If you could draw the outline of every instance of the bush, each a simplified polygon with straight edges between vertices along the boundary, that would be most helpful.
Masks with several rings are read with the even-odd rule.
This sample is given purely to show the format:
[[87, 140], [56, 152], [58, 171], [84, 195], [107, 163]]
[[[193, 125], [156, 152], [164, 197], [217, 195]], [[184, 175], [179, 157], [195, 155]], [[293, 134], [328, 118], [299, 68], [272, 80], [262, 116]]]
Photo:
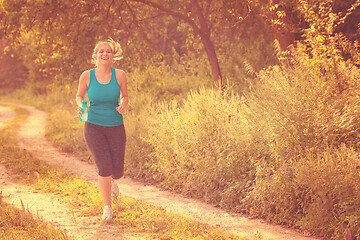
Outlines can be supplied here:
[[252, 212], [260, 215], [274, 222], [287, 224], [309, 230], [321, 236], [333, 239], [342, 239], [347, 223], [357, 237], [360, 233], [360, 227], [359, 223], [360, 217], [360, 201], [358, 197], [360, 193], [359, 157], [357, 152], [343, 145], [340, 149], [328, 148], [323, 152], [313, 153], [309, 153], [282, 165], [270, 176], [257, 180], [256, 187], [247, 198], [246, 201], [251, 207]]
[[225, 98], [218, 90], [202, 88], [198, 91], [192, 91], [182, 105], [174, 100], [171, 105], [165, 104], [158, 106], [161, 110], [156, 118], [152, 118], [148, 127], [148, 135], [143, 139], [153, 148], [150, 157], [153, 163], [152, 170], [154, 180], [160, 181], [162, 186], [181, 192], [186, 195], [204, 199], [206, 201], [219, 204], [223, 207], [234, 207], [238, 205], [247, 192], [253, 178], [252, 162], [257, 150], [253, 147], [254, 141], [248, 131], [250, 124], [241, 114], [242, 99], [229, 93]]
[[124, 116], [127, 138], [126, 159], [130, 159], [126, 163], [127, 174], [137, 178], [144, 179], [147, 181], [154, 181], [154, 176], [153, 171], [155, 171], [152, 160], [149, 156], [152, 150], [148, 143], [142, 140], [148, 133], [148, 127], [150, 123], [158, 118], [158, 113], [162, 111], [159, 103], [164, 102], [170, 102], [175, 99], [180, 102], [184, 99], [190, 90], [204, 84], [200, 74], [196, 77], [192, 71], [200, 71], [198, 69], [188, 66], [184, 63], [171, 67], [165, 64], [151, 65], [145, 69], [135, 69], [127, 74], [128, 80], [128, 88], [130, 100], [127, 112]]

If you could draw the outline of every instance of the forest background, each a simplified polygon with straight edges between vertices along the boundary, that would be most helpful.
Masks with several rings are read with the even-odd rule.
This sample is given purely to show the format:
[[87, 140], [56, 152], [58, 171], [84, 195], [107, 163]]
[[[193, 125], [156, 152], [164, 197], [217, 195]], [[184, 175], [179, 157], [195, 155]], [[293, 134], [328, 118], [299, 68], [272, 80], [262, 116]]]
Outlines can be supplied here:
[[0, 69], [1, 94], [35, 105], [49, 112], [48, 137], [63, 150], [77, 153], [88, 159], [90, 155], [83, 140], [82, 125], [77, 119], [75, 97], [78, 79], [82, 71], [92, 68], [91, 55], [95, 42], [111, 37], [121, 43], [125, 58], [115, 65], [127, 72], [130, 102], [125, 118], [127, 133], [126, 173], [131, 177], [152, 183], [219, 206], [230, 211], [241, 212], [262, 217], [270, 221], [307, 230], [329, 239], [342, 239], [344, 231], [351, 230], [354, 236], [360, 236], [360, 133], [359, 80], [360, 0], [183, 0], [102, 0], [0, 0], [0, 32], [1, 36]]

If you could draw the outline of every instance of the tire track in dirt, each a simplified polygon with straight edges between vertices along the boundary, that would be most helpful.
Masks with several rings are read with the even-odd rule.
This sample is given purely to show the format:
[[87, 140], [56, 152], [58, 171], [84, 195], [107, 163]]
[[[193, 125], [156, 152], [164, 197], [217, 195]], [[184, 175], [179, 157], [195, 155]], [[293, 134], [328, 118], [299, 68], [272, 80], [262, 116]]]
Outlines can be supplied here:
[[[277, 225], [267, 223], [259, 219], [249, 219], [239, 214], [229, 213], [200, 201], [183, 197], [177, 194], [159, 189], [159, 188], [149, 185], [144, 185], [127, 177], [120, 179], [118, 185], [121, 193], [134, 198], [148, 202], [154, 205], [160, 206], [170, 211], [175, 212], [211, 225], [221, 227], [230, 232], [252, 239], [260, 236], [265, 240], [315, 240], [315, 237], [308, 237], [297, 231]], [[46, 113], [33, 107], [24, 105], [7, 103], [7, 104], [26, 109], [30, 114], [28, 119], [19, 130], [18, 141], [20, 146], [29, 151], [37, 158], [59, 166], [76, 175], [83, 176], [88, 180], [92, 182], [97, 182], [97, 171], [95, 166], [80, 160], [77, 156], [70, 154], [60, 152], [45, 139]]]

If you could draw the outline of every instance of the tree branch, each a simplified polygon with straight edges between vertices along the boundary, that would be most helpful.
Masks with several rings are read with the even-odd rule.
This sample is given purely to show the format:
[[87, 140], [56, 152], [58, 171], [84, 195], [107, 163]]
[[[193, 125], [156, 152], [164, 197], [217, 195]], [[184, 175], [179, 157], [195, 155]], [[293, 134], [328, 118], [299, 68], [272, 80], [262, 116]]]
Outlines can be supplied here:
[[164, 6], [157, 3], [153, 2], [149, 0], [132, 0], [133, 2], [137, 2], [142, 3], [157, 9], [164, 12], [189, 24], [197, 34], [200, 34], [200, 29], [193, 20], [186, 15], [173, 11], [171, 9], [164, 7]]

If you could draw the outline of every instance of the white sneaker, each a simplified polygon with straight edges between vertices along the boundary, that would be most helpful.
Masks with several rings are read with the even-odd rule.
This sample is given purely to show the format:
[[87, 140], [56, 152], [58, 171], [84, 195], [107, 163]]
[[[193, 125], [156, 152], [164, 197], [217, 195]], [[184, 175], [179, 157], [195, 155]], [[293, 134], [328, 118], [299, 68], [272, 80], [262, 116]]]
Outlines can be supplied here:
[[103, 214], [101, 218], [104, 221], [111, 220], [112, 218], [112, 209], [110, 205], [106, 205], [105, 207], [104, 205]]
[[112, 181], [111, 184], [111, 196], [117, 198], [119, 194], [119, 190], [118, 186], [115, 181]]

